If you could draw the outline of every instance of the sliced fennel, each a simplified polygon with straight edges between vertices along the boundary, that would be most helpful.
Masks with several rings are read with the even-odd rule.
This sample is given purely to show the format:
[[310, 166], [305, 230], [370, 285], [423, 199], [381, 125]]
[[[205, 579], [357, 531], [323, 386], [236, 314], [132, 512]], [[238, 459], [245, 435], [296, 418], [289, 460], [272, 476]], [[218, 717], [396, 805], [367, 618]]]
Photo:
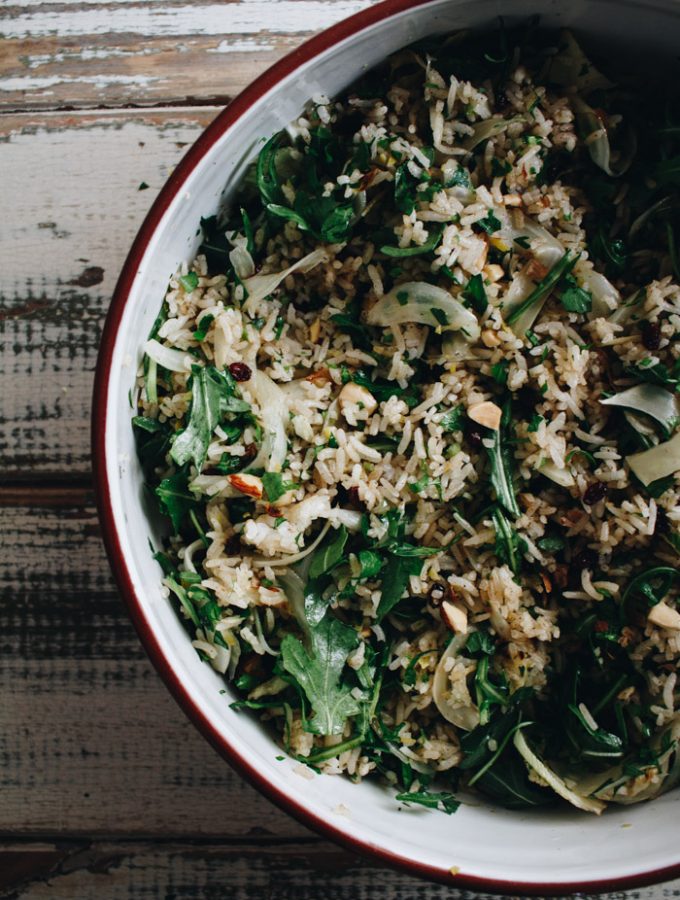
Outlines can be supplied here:
[[372, 325], [387, 326], [408, 322], [426, 325], [445, 331], [460, 331], [471, 343], [479, 339], [480, 329], [476, 316], [446, 290], [426, 282], [408, 282], [399, 285], [381, 298], [377, 302], [369, 311], [366, 317], [367, 322]]
[[517, 730], [513, 738], [514, 745], [528, 766], [561, 797], [579, 809], [600, 815], [605, 808], [605, 804], [597, 799], [582, 795], [571, 789], [560, 776], [559, 776], [540, 759], [529, 746], [522, 730]]
[[473, 134], [469, 135], [463, 142], [462, 145], [467, 152], [472, 152], [479, 144], [505, 131], [510, 125], [524, 121], [524, 116], [517, 116], [511, 119], [507, 119], [502, 116], [495, 116], [476, 123], [473, 127]]
[[534, 288], [526, 299], [506, 316], [506, 321], [516, 335], [523, 337], [536, 320], [549, 296], [562, 277], [572, 270], [578, 258], [577, 255], [568, 252], [563, 255], [544, 278]]
[[269, 472], [280, 472], [287, 453], [287, 444], [286, 429], [289, 423], [288, 406], [285, 393], [269, 376], [262, 372], [254, 371], [250, 380], [249, 388], [261, 411], [261, 419], [264, 435], [258, 454], [245, 471], [256, 469], [264, 469]]
[[678, 423], [680, 416], [680, 397], [658, 385], [643, 383], [625, 390], [599, 402], [606, 406], [622, 407], [644, 413], [659, 423], [666, 431], [671, 432]]
[[659, 479], [667, 477], [680, 471], [680, 431], [673, 438], [647, 450], [626, 457], [626, 461], [637, 478], [646, 486]]
[[469, 636], [469, 633], [456, 635], [442, 654], [436, 669], [433, 682], [433, 699], [441, 715], [449, 722], [464, 731], [472, 731], [480, 722], [480, 716], [478, 708], [471, 702], [467, 705], [457, 704], [451, 697], [449, 674], [447, 667], [447, 660], [458, 658]]
[[144, 351], [149, 358], [162, 367], [170, 371], [187, 374], [191, 371], [192, 364], [197, 362], [195, 358], [187, 352], [167, 347], [153, 339], [146, 342], [144, 346]]
[[321, 248], [317, 248], [283, 271], [264, 275], [257, 274], [244, 280], [243, 283], [248, 295], [241, 308], [247, 312], [251, 311], [258, 302], [271, 294], [285, 279], [289, 275], [296, 271], [307, 272], [323, 262], [328, 261], [328, 256], [325, 250]]
[[595, 68], [585, 54], [569, 30], [563, 30], [560, 34], [559, 52], [547, 62], [543, 75], [546, 81], [563, 87], [570, 88], [576, 87], [578, 91], [585, 93], [595, 90], [604, 90], [613, 87], [613, 83]]
[[572, 100], [576, 116], [577, 122], [581, 131], [585, 137], [584, 141], [588, 149], [592, 161], [609, 176], [618, 177], [624, 174], [630, 166], [637, 150], [637, 142], [634, 132], [629, 130], [626, 135], [626, 140], [621, 152], [619, 161], [614, 165], [611, 160], [611, 149], [609, 135], [603, 122], [593, 109], [581, 98], [577, 96]]

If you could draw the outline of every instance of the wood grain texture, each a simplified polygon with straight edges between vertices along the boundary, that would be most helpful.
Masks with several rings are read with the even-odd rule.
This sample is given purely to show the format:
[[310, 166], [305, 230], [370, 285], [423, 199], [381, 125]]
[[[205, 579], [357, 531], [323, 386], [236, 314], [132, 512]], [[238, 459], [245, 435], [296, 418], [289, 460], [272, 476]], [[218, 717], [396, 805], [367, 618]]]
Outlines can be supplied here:
[[307, 36], [369, 5], [371, 0], [236, 0], [221, 3], [151, 0], [144, 2], [80, 2], [38, 3], [27, 1], [3, 6], [0, 33], [5, 38], [0, 59], [0, 109], [35, 109], [208, 102], [226, 102], [273, 62], [299, 44]]
[[4, 116], [0, 118], [0, 169], [3, 173], [0, 212], [3, 263], [0, 267], [0, 452], [3, 479], [29, 471], [35, 475], [86, 476], [90, 468], [89, 421], [92, 381], [101, 330], [115, 282], [134, 235], [160, 187], [185, 150], [216, 113], [215, 107], [177, 110], [107, 113]]

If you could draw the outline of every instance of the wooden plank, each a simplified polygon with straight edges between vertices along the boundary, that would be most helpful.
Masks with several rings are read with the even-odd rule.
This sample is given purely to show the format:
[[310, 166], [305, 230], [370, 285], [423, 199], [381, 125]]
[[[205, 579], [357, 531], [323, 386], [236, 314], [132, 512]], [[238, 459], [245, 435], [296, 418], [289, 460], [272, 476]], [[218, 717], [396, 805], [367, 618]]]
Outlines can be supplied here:
[[369, 5], [371, 0], [236, 0], [223, 3], [146, 0], [142, 2], [36, 2], [26, 1], [4, 7], [0, 33], [5, 38], [0, 59], [0, 109], [37, 109], [156, 104], [187, 102], [225, 102], [250, 82], [254, 77], [311, 34]]
[[160, 834], [185, 838], [199, 836], [243, 838], [247, 836], [301, 837], [310, 833], [276, 809], [240, 779], [203, 739], [173, 701], [147, 659], [114, 588], [99, 536], [96, 514], [79, 493], [61, 508], [50, 505], [56, 494], [52, 491], [46, 506], [3, 507], [3, 536], [0, 542], [0, 761], [0, 835], [110, 835], [129, 837]]
[[141, 221], [172, 168], [217, 110], [206, 107], [179, 110], [10, 116], [0, 117], [0, 169], [13, 175], [4, 181], [0, 201], [3, 262], [0, 271], [0, 452], [4, 479], [23, 472], [83, 476], [89, 472], [89, 413], [93, 373], [102, 325], [118, 272]]
[[[75, 842], [32, 844], [0, 844], [0, 897], [11, 897], [15, 900], [101, 900], [129, 900], [134, 897], [166, 897], [208, 900], [316, 900], [385, 900], [490, 900], [489, 895], [472, 893], [426, 882], [368, 862], [357, 856], [325, 842], [315, 841], [303, 844], [279, 844], [273, 847], [254, 845], [235, 846], [226, 844]], [[640, 889], [629, 894], [600, 894], [600, 900], [621, 900], [628, 897], [638, 900], [658, 900], [674, 898], [680, 894], [680, 880], [662, 886]], [[579, 895], [585, 900], [592, 900], [588, 895]]]

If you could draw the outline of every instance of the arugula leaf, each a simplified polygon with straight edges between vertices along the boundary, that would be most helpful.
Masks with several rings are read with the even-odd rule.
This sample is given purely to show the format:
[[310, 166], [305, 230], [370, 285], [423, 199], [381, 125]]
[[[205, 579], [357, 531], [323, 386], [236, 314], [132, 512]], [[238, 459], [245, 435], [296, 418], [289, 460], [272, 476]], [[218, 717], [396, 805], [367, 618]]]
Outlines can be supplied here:
[[338, 564], [343, 557], [343, 551], [348, 538], [348, 533], [346, 528], [343, 524], [329, 540], [325, 541], [315, 554], [309, 569], [309, 577], [313, 579], [318, 577], [328, 572]]
[[346, 204], [338, 205], [326, 215], [321, 225], [319, 232], [319, 236], [321, 240], [329, 243], [340, 243], [348, 238], [355, 216], [353, 204]]
[[384, 563], [383, 557], [377, 552], [370, 550], [361, 550], [358, 555], [359, 563], [361, 567], [359, 575], [360, 578], [370, 578], [376, 576], [382, 568]]
[[417, 557], [389, 556], [381, 586], [381, 597], [377, 611], [377, 620], [381, 621], [401, 600], [406, 589], [411, 575], [420, 575], [423, 564], [422, 559]]
[[264, 472], [261, 477], [263, 485], [263, 490], [267, 500], [273, 504], [281, 497], [289, 491], [298, 487], [294, 482], [286, 481], [280, 473]]
[[588, 291], [578, 286], [576, 280], [572, 277], [568, 277], [564, 280], [568, 286], [560, 293], [560, 300], [565, 310], [569, 312], [582, 313], [590, 312], [592, 308], [592, 294]]
[[480, 315], [484, 313], [488, 306], [488, 301], [484, 285], [484, 281], [481, 274], [476, 274], [471, 277], [462, 293], [463, 299], [468, 302], [475, 312]]
[[219, 424], [224, 414], [249, 411], [250, 407], [246, 402], [234, 396], [235, 382], [231, 377], [211, 366], [194, 367], [191, 382], [191, 391], [192, 397], [187, 426], [174, 439], [170, 453], [171, 458], [181, 467], [191, 459], [199, 472], [202, 468], [215, 427]]
[[266, 205], [266, 210], [272, 214], [280, 218], [293, 221], [303, 231], [310, 231], [311, 229], [308, 223], [301, 215], [290, 208], [276, 203], [270, 203]]
[[396, 556], [407, 558], [427, 558], [435, 555], [441, 552], [443, 548], [419, 546], [406, 543], [400, 543], [395, 541], [391, 541], [386, 545], [386, 549], [391, 553]]
[[138, 458], [147, 479], [151, 479], [154, 469], [164, 462], [169, 447], [172, 434], [172, 429], [168, 423], [162, 423], [155, 419], [142, 416], [134, 416], [132, 421]]
[[189, 512], [196, 509], [198, 505], [195, 496], [188, 490], [188, 473], [184, 471], [178, 471], [177, 473], [162, 480], [155, 491], [161, 513], [170, 517], [175, 533], [178, 533], [185, 517]]
[[357, 715], [361, 709], [361, 703], [352, 695], [352, 688], [342, 682], [342, 674], [348, 655], [356, 648], [358, 641], [357, 633], [329, 613], [310, 634], [311, 652], [307, 650], [299, 640], [288, 634], [281, 643], [281, 660], [283, 667], [299, 684], [312, 708], [312, 719], [306, 723], [306, 728], [316, 734], [327, 735], [341, 734], [347, 718]]
[[430, 234], [427, 240], [421, 245], [417, 245], [403, 248], [396, 246], [390, 246], [386, 245], [380, 247], [380, 252], [392, 258], [410, 257], [432, 252], [436, 249], [441, 239], [443, 231], [442, 227], [433, 226]]
[[343, 367], [342, 376], [343, 384], [351, 381], [367, 388], [379, 403], [393, 396], [400, 397], [411, 409], [420, 402], [420, 390], [417, 384], [412, 381], [407, 388], [402, 388], [395, 382], [384, 378], [371, 379], [369, 375], [361, 369], [353, 372]]
[[278, 132], [269, 139], [262, 148], [258, 156], [256, 168], [257, 185], [259, 190], [263, 206], [267, 207], [268, 204], [277, 204], [281, 194], [278, 174], [276, 170], [276, 154], [280, 147], [284, 136], [284, 132]]
[[526, 541], [517, 534], [508, 521], [499, 506], [492, 513], [496, 534], [495, 553], [499, 560], [509, 566], [515, 575], [519, 574], [522, 556], [527, 548]]
[[485, 443], [490, 463], [490, 480], [496, 494], [497, 501], [514, 517], [518, 517], [520, 513], [515, 494], [512, 478], [512, 461], [508, 448], [503, 439], [502, 429], [492, 431], [489, 439]]
[[396, 169], [394, 179], [394, 195], [395, 205], [399, 211], [409, 215], [414, 211], [417, 197], [417, 191], [418, 181], [413, 177], [409, 171], [406, 162]]
[[502, 386], [506, 384], [508, 376], [508, 370], [509, 364], [507, 360], [503, 359], [491, 367], [491, 376], [496, 382]]
[[459, 807], [460, 803], [451, 792], [435, 792], [424, 790], [416, 792], [406, 792], [396, 795], [396, 800], [407, 805], [412, 804], [417, 804], [429, 808], [439, 810], [449, 815], [455, 813]]
[[465, 645], [465, 655], [475, 658], [482, 655], [494, 656], [495, 650], [495, 643], [488, 631], [480, 629], [471, 633]]

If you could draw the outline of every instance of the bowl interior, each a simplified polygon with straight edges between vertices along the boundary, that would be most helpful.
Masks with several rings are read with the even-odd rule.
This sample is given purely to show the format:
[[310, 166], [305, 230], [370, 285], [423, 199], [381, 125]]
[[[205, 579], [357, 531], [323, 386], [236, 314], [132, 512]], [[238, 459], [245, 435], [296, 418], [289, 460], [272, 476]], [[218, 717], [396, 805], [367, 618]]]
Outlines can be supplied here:
[[[276, 761], [281, 751], [253, 716], [231, 711], [223, 680], [199, 660], [173, 610], [159, 590], [161, 571], [150, 555], [148, 540], [160, 545], [158, 527], [144, 498], [142, 473], [135, 457], [129, 397], [144, 340], [157, 314], [169, 277], [181, 261], [192, 259], [198, 244], [197, 227], [200, 217], [217, 211], [264, 139], [294, 119], [307, 99], [316, 93], [336, 94], [387, 54], [427, 34], [493, 22], [498, 14], [514, 20], [540, 11], [545, 26], [570, 26], [609, 46], [627, 47], [639, 59], [646, 56], [671, 59], [680, 45], [680, 5], [672, 0], [633, 3], [622, 0], [576, 0], [571, 3], [517, 0], [437, 0], [384, 17], [320, 53], [258, 95], [237, 121], [218, 136], [187, 175], [151, 234], [139, 239], [143, 253], [129, 291], [121, 290], [115, 304], [125, 305], [119, 320], [106, 329], [111, 363], [103, 366], [95, 414], [106, 424], [103, 436], [104, 464], [99, 483], [112, 519], [107, 528], [115, 566], [128, 589], [149, 648], [161, 655], [181, 686], [184, 701], [209, 731], [280, 797], [345, 838], [444, 875], [455, 866], [463, 876], [520, 883], [516, 890], [621, 880], [679, 864], [675, 825], [680, 808], [680, 790], [646, 805], [613, 808], [600, 819], [566, 809], [527, 813], [506, 811], [476, 798], [449, 818], [426, 810], [399, 811], [390, 791], [370, 782], [355, 786], [343, 778], [311, 775], [292, 760]], [[609, 51], [619, 64], [624, 57]]]

